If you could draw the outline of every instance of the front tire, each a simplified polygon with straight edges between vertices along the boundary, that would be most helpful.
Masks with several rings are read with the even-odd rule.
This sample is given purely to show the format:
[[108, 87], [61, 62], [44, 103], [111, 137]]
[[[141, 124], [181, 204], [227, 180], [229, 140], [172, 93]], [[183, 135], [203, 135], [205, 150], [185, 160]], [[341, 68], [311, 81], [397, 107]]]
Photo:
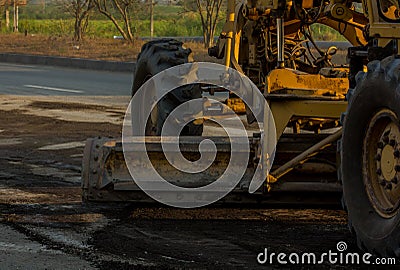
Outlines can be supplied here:
[[[191, 50], [183, 47], [182, 42], [172, 39], [161, 39], [148, 42], [143, 45], [141, 52], [138, 56], [132, 89], [132, 97], [139, 89], [143, 83], [158, 73], [164, 70], [177, 65], [193, 62]], [[201, 98], [202, 94], [201, 87], [197, 84], [192, 84], [179, 87], [165, 95], [158, 103], [147, 122], [146, 129], [146, 135], [153, 136], [160, 136], [163, 124], [170, 113], [179, 105], [192, 99]], [[197, 125], [192, 121], [185, 126], [180, 135], [194, 136], [198, 136], [202, 134], [203, 128], [202, 124]]]
[[356, 234], [358, 246], [364, 250], [384, 256], [395, 256], [400, 257], [400, 126], [400, 59], [390, 57], [380, 61], [373, 61], [368, 66], [368, 72], [358, 74], [356, 88], [350, 92], [350, 99], [344, 122], [341, 153], [341, 163], [344, 199], [348, 212], [349, 224], [352, 230]]

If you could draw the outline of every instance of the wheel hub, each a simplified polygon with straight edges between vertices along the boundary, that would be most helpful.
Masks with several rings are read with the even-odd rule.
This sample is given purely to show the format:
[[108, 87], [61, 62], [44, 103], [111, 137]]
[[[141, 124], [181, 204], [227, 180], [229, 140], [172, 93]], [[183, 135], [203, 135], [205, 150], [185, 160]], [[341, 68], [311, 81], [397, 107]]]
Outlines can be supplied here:
[[400, 183], [398, 183], [400, 178], [400, 137], [399, 120], [394, 112], [384, 109], [375, 114], [369, 124], [363, 144], [363, 160], [364, 166], [363, 177], [364, 183], [370, 202], [379, 215], [386, 218], [390, 218], [398, 211], [400, 203]]
[[396, 160], [393, 154], [394, 153], [394, 149], [391, 145], [386, 145], [383, 149], [381, 155], [381, 159], [379, 163], [378, 164], [378, 170], [381, 169], [382, 173], [382, 175], [385, 181], [391, 181], [396, 174], [395, 167]]

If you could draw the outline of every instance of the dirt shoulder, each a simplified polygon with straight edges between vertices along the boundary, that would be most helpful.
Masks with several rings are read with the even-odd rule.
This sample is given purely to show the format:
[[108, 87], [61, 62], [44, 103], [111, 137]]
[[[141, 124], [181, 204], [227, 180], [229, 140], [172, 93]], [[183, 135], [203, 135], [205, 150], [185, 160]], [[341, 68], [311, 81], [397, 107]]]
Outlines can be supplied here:
[[0, 178], [2, 185], [8, 188], [0, 188], [0, 203], [10, 203], [14, 204], [29, 203], [47, 203], [68, 201], [80, 202], [80, 177], [82, 154], [86, 139], [91, 137], [104, 136], [119, 137], [123, 118], [129, 97], [116, 97], [112, 100], [108, 97], [56, 97], [36, 96], [32, 97], [0, 95], [0, 144], [1, 150], [0, 165], [3, 169], [0, 173]]
[[[134, 44], [121, 40], [101, 38], [92, 39], [88, 38], [78, 44], [69, 37], [61, 36], [31, 35], [17, 34], [0, 34], [0, 52], [5, 53], [12, 53], [36, 55], [55, 56], [101, 60], [131, 62], [136, 60], [141, 48], [145, 41], [140, 40], [136, 40]], [[207, 55], [207, 51], [202, 44], [196, 43], [188, 43], [185, 45], [193, 50], [195, 61], [209, 61], [213, 59]]]

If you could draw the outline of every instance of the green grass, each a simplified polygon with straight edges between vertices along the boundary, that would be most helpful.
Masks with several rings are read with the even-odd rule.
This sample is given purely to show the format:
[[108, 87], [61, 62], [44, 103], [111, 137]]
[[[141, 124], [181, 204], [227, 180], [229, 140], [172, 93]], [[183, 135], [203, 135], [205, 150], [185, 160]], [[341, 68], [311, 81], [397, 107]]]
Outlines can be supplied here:
[[[157, 20], [162, 20], [171, 18], [173, 19], [177, 19], [181, 17], [182, 17], [184, 10], [182, 6], [165, 6], [155, 5], [154, 10], [154, 19]], [[145, 14], [144, 17], [146, 17]]]
[[[19, 18], [22, 19], [68, 19], [71, 15], [63, 9], [61, 5], [54, 3], [52, 4], [48, 4], [45, 9], [40, 5], [28, 5], [20, 7], [19, 12]], [[184, 10], [183, 6], [177, 6], [157, 5], [157, 3], [154, 7], [154, 18], [156, 19], [175, 18], [179, 18]], [[138, 10], [133, 13], [133, 15], [138, 16], [142, 19], [148, 17], [149, 11], [149, 7], [147, 4], [143, 4]], [[103, 15], [98, 13], [92, 12], [91, 16], [96, 19], [102, 19]], [[3, 11], [0, 7], [0, 11], [3, 12]], [[114, 14], [118, 16], [118, 13]]]
[[31, 34], [35, 34], [58, 35], [70, 35], [73, 31], [73, 20], [62, 20], [64, 19], [52, 20], [48, 19], [42, 20], [32, 20], [24, 19], [19, 21], [19, 31], [24, 33], [26, 29], [26, 31]]
[[[61, 35], [73, 35], [73, 20], [70, 14], [66, 13], [59, 4], [55, 2], [47, 4], [45, 9], [42, 5], [28, 5], [20, 8], [20, 31], [34, 34]], [[201, 22], [197, 12], [184, 12], [184, 7], [180, 5], [162, 5], [156, 4], [154, 7], [154, 26], [155, 36], [202, 36]], [[97, 13], [92, 13], [89, 25], [87, 35], [91, 37], [104, 37], [109, 38], [120, 34], [116, 29], [114, 25], [101, 14]], [[147, 4], [143, 4], [133, 15], [135, 16], [132, 26], [136, 36], [150, 36], [149, 7]], [[326, 26], [317, 24], [312, 26], [314, 34], [314, 38], [318, 40], [341, 41], [345, 39], [338, 33]], [[224, 20], [224, 10], [222, 10], [220, 16], [221, 19], [217, 27], [216, 36], [221, 31]], [[1, 27], [0, 32], [10, 32], [10, 29], [5, 29], [4, 18], [0, 25]]]
[[[156, 37], [169, 36], [202, 36], [202, 29], [200, 19], [197, 13], [186, 13], [179, 16], [168, 16], [168, 13], [175, 14], [177, 7], [168, 7], [169, 11], [162, 14], [154, 23], [154, 34]], [[73, 24], [73, 19], [21, 19], [19, 26], [20, 32], [27, 32], [31, 34], [39, 34], [63, 36], [72, 36], [74, 31]], [[110, 20], [90, 20], [86, 35], [89, 37], [97, 37], [110, 38], [121, 35]], [[345, 40], [341, 35], [328, 27], [323, 25], [316, 24], [312, 26], [315, 40], [341, 41]], [[150, 22], [148, 18], [145, 18], [132, 23], [133, 31], [137, 37], [143, 37], [150, 36]], [[222, 19], [217, 26], [216, 36], [221, 30], [224, 22]], [[5, 21], [1, 22], [2, 27], [1, 32], [10, 32], [10, 29], [5, 29]]]
[[[202, 36], [202, 32], [201, 23], [198, 17], [194, 16], [180, 16], [182, 17], [157, 20], [154, 23], [154, 35], [159, 37], [164, 36]], [[19, 25], [19, 29], [21, 33], [26, 31], [31, 34], [63, 35], [72, 35], [74, 30], [72, 19], [60, 19], [56, 20], [46, 19], [41, 20], [25, 19], [21, 19]], [[91, 20], [89, 23], [86, 35], [92, 37], [112, 37], [120, 34], [111, 21], [107, 20]], [[145, 19], [132, 23], [133, 30], [136, 36], [150, 36], [150, 23], [149, 19]], [[9, 32], [5, 28], [3, 27], [2, 32]], [[222, 20], [219, 26], [220, 30], [222, 27]]]
[[329, 27], [325, 25], [319, 24], [315, 24], [311, 26], [312, 32], [313, 30], [314, 37], [316, 40], [333, 41], [346, 41], [346, 40], [340, 33]]

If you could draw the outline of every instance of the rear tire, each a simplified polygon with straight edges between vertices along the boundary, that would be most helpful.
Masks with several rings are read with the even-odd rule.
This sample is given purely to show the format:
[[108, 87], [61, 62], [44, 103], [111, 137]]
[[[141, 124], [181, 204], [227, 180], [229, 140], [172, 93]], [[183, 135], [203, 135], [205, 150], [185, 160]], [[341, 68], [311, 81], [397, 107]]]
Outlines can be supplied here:
[[399, 210], [400, 196], [400, 126], [399, 122], [400, 110], [400, 60], [390, 57], [380, 61], [374, 61], [369, 64], [367, 73], [358, 73], [357, 78], [357, 84], [355, 89], [350, 91], [351, 96], [344, 122], [341, 149], [341, 171], [345, 204], [348, 210], [349, 226], [356, 235], [358, 246], [364, 250], [384, 256], [395, 256], [400, 257], [400, 214]]
[[[153, 76], [162, 71], [171, 67], [193, 61], [192, 57], [191, 50], [183, 47], [182, 42], [172, 39], [162, 39], [151, 41], [143, 45], [141, 52], [138, 56], [132, 89], [132, 97], [138, 91], [142, 84]], [[170, 113], [179, 105], [193, 99], [201, 98], [202, 91], [199, 84], [181, 86], [165, 95], [158, 103], [156, 108], [152, 112], [152, 116], [148, 119], [146, 127], [146, 135], [150, 135], [157, 136], [161, 135], [162, 126]], [[185, 126], [180, 135], [194, 136], [198, 136], [202, 134], [203, 130], [203, 124], [195, 125], [192, 121]]]

